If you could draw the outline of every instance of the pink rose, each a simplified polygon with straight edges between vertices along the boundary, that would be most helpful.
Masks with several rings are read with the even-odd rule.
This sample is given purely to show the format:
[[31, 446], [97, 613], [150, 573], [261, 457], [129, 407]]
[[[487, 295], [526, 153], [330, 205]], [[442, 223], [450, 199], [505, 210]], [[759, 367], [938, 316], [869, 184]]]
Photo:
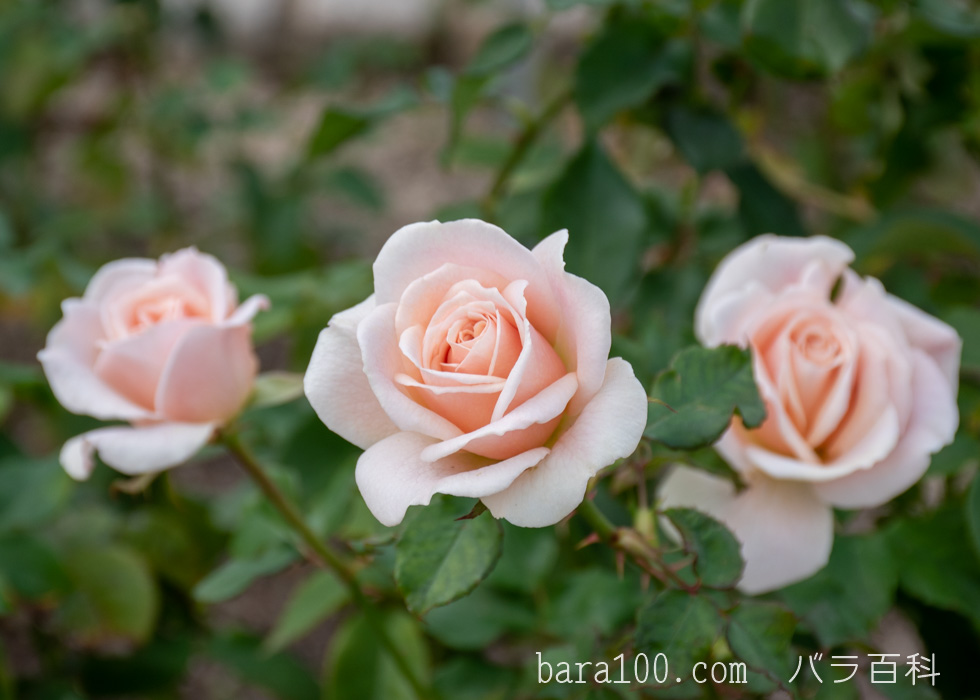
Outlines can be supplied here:
[[45, 347], [38, 355], [56, 398], [68, 410], [102, 419], [126, 420], [133, 425], [97, 429], [69, 440], [61, 451], [61, 464], [74, 479], [87, 479], [93, 468], [93, 451], [98, 451], [103, 461], [124, 474], [137, 474], [161, 470], [184, 462], [210, 439], [216, 427], [236, 415], [248, 397], [259, 365], [251, 344], [251, 318], [268, 303], [264, 297], [255, 295], [240, 305], [223, 266], [214, 258], [190, 248], [162, 257], [159, 262], [147, 259], [122, 259], [103, 266], [90, 281], [82, 298], [68, 299], [62, 305], [64, 316], [49, 333]]
[[[958, 424], [957, 393], [961, 340], [951, 327], [886, 293], [878, 280], [860, 277], [848, 268], [854, 253], [843, 243], [827, 238], [796, 239], [761, 235], [733, 252], [719, 265], [703, 294], [696, 311], [696, 332], [704, 345], [736, 344], [753, 349], [755, 379], [767, 407], [767, 419], [758, 429], [748, 430], [736, 419], [715, 448], [738, 473], [747, 488], [737, 493], [729, 482], [689, 469], [674, 469], [660, 491], [666, 506], [695, 506], [724, 521], [741, 540], [746, 566], [740, 588], [751, 593], [770, 590], [808, 577], [826, 564], [833, 542], [833, 508], [860, 508], [881, 505], [914, 484], [930, 465], [930, 456], [952, 440]], [[830, 297], [838, 278], [842, 282], [835, 300]]]
[[357, 463], [356, 482], [370, 510], [384, 525], [399, 524], [410, 505], [427, 504], [434, 493], [480, 498], [494, 516], [528, 528], [550, 525], [564, 518], [582, 501], [589, 479], [601, 468], [633, 452], [645, 426], [647, 397], [627, 362], [608, 358], [611, 337], [609, 304], [601, 289], [564, 271], [563, 252], [568, 232], [557, 232], [529, 251], [499, 228], [477, 220], [410, 224], [388, 239], [374, 264], [375, 294], [357, 306], [335, 315], [321, 334], [305, 378], [306, 395], [326, 426], [365, 451]]

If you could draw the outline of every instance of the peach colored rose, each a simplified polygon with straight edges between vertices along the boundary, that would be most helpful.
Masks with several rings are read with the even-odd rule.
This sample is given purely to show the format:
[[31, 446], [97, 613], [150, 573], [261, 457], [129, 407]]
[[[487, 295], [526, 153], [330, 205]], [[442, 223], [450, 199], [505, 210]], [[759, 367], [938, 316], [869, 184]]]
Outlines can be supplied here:
[[[715, 447], [738, 473], [747, 488], [737, 493], [729, 482], [688, 469], [675, 469], [660, 490], [665, 504], [696, 506], [725, 522], [741, 541], [747, 567], [740, 585], [748, 593], [767, 591], [810, 576], [827, 562], [833, 541], [832, 507], [859, 508], [881, 505], [914, 484], [928, 468], [930, 456], [952, 440], [958, 424], [957, 393], [961, 340], [951, 327], [885, 292], [878, 280], [860, 277], [848, 268], [854, 254], [845, 244], [827, 237], [800, 239], [760, 236], [734, 251], [719, 265], [704, 292], [696, 311], [696, 333], [707, 347], [727, 343], [752, 347], [756, 382], [767, 407], [767, 419], [758, 429], [748, 430], [736, 420]], [[842, 282], [835, 299], [830, 298], [838, 278]]]
[[384, 525], [399, 524], [410, 505], [427, 504], [434, 493], [481, 498], [493, 515], [525, 527], [547, 526], [561, 520], [581, 502], [589, 479], [601, 468], [634, 451], [646, 423], [646, 394], [626, 361], [610, 359], [610, 309], [605, 295], [594, 285], [564, 271], [563, 252], [568, 232], [557, 232], [529, 251], [500, 229], [476, 219], [444, 223], [419, 223], [402, 228], [387, 241], [374, 264], [375, 293], [364, 302], [333, 317], [321, 334], [305, 378], [306, 396], [329, 429], [366, 450], [357, 462], [356, 482], [369, 508]]
[[240, 305], [223, 266], [214, 258], [190, 247], [159, 259], [122, 259], [103, 266], [90, 281], [82, 298], [67, 299], [62, 305], [64, 316], [49, 333], [45, 347], [38, 355], [55, 396], [67, 410], [105, 420], [124, 420], [132, 425], [97, 429], [69, 440], [60, 454], [63, 467], [75, 479], [86, 479], [92, 471], [94, 450], [110, 466], [126, 474], [152, 473], [184, 462], [211, 438], [214, 429], [238, 413], [250, 393], [258, 366], [251, 342], [251, 318], [268, 303], [264, 297], [255, 295]]

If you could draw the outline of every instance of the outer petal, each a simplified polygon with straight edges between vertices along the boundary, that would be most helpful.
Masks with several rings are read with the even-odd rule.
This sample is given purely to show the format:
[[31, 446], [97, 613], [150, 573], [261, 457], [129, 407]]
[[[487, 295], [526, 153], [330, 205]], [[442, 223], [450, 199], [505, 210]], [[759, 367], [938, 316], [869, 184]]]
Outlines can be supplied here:
[[952, 327], [912, 305], [888, 293], [887, 301], [897, 314], [899, 320], [911, 345], [924, 351], [933, 358], [955, 395], [958, 388], [962, 340]]
[[555, 347], [570, 369], [578, 374], [579, 390], [569, 406], [569, 413], [575, 416], [601, 387], [605, 377], [607, 360], [611, 344], [611, 319], [609, 302], [602, 290], [584, 279], [566, 272], [563, 253], [568, 240], [568, 230], [561, 230], [549, 236], [534, 248], [533, 254], [541, 263], [558, 300], [561, 322]]
[[257, 294], [250, 297], [240, 304], [222, 324], [226, 326], [243, 325], [250, 322], [258, 312], [269, 308], [270, 304], [269, 300], [265, 295]]
[[484, 503], [495, 517], [506, 519], [516, 525], [526, 527], [543, 527], [556, 523], [568, 515], [582, 500], [590, 478], [602, 468], [634, 451], [642, 435], [646, 421], [647, 395], [629, 364], [621, 358], [608, 360], [604, 384], [571, 425], [558, 439], [549, 455], [534, 468], [524, 473], [506, 490], [483, 498]]
[[86, 288], [83, 299], [96, 303], [100, 303], [111, 293], [130, 288], [150, 280], [155, 276], [157, 269], [157, 261], [149, 259], [137, 258], [127, 258], [110, 262], [104, 265], [93, 275]]
[[557, 328], [556, 304], [549, 286], [546, 282], [540, 265], [531, 252], [501, 229], [483, 221], [467, 219], [443, 223], [436, 221], [411, 224], [396, 231], [383, 246], [373, 266], [377, 304], [381, 305], [399, 301], [404, 291], [416, 280], [448, 263], [464, 266], [477, 266], [500, 275], [508, 280], [526, 280], [530, 285], [527, 292], [529, 318], [534, 326], [549, 340], [554, 339]]
[[375, 307], [374, 295], [359, 304], [335, 315], [320, 334], [304, 379], [304, 388], [307, 397], [317, 414], [328, 428], [350, 442], [364, 449], [398, 431], [379, 403], [371, 388], [365, 375], [356, 333], [357, 326]]
[[214, 424], [163, 423], [144, 427], [112, 427], [97, 429], [70, 439], [64, 446], [60, 454], [61, 464], [72, 478], [83, 481], [89, 477], [94, 467], [93, 457], [96, 450], [104, 462], [120, 472], [133, 475], [163, 470], [184, 463], [209, 441], [215, 428]]
[[189, 423], [210, 422], [223, 422], [236, 414], [250, 394], [258, 368], [258, 361], [253, 351], [250, 326], [224, 327], [206, 325], [193, 328], [178, 342], [161, 377], [156, 396], [157, 413], [172, 420]]
[[199, 252], [195, 247], [189, 247], [161, 257], [158, 270], [159, 276], [172, 275], [178, 277], [195, 288], [207, 298], [210, 304], [212, 322], [221, 322], [227, 317], [237, 302], [233, 289], [229, 286], [226, 268], [213, 256]]
[[732, 305], [731, 295], [758, 294], [760, 285], [771, 292], [777, 292], [806, 280], [809, 285], [825, 286], [828, 292], [835, 280], [854, 258], [853, 251], [842, 242], [822, 236], [806, 238], [782, 238], [770, 234], [756, 237], [729, 254], [716, 269], [700, 299], [695, 314], [695, 324], [697, 337], [708, 346], [720, 343], [715, 308], [723, 304]]
[[955, 392], [947, 385], [945, 374], [931, 357], [921, 350], [915, 350], [913, 357], [913, 389], [912, 414], [904, 434], [893, 452], [873, 467], [818, 486], [816, 490], [820, 497], [836, 506], [846, 508], [873, 507], [886, 502], [912, 485], [924, 474], [930, 463], [931, 455], [953, 440], [959, 421]]
[[466, 453], [458, 453], [434, 462], [428, 462], [419, 457], [422, 451], [435, 441], [431, 438], [413, 432], [400, 432], [383, 439], [365, 451], [358, 461], [355, 475], [356, 483], [370, 510], [380, 522], [387, 526], [394, 526], [401, 522], [409, 505], [427, 505], [434, 493], [471, 497], [481, 497], [505, 489], [523, 472], [547, 456], [549, 449], [542, 447], [530, 450], [505, 461], [495, 463]]
[[101, 419], [141, 420], [152, 417], [152, 412], [127, 399], [110, 387], [95, 374], [93, 367], [96, 357], [97, 343], [102, 340], [101, 319], [98, 308], [85, 301], [70, 298], [63, 303], [64, 316], [49, 333], [45, 347], [38, 355], [53, 392], [60, 403], [71, 412], [88, 415]]
[[819, 500], [808, 486], [800, 483], [759, 478], [754, 480], [747, 489], [736, 495], [730, 483], [722, 479], [684, 467], [677, 467], [662, 484], [659, 492], [663, 507], [693, 507], [725, 523], [742, 543], [742, 554], [746, 564], [739, 588], [749, 594], [763, 593], [809, 577], [825, 565], [829, 558], [833, 540], [833, 519], [831, 509]]

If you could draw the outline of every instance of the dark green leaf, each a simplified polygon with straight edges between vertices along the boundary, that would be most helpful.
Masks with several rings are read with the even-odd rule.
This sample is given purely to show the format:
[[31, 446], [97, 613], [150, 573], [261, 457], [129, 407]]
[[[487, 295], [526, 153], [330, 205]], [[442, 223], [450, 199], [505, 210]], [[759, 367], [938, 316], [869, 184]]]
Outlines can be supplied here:
[[194, 598], [203, 603], [215, 603], [235, 597], [247, 589], [255, 579], [280, 571], [298, 558], [294, 549], [286, 547], [279, 547], [268, 550], [255, 558], [245, 559], [231, 559], [200, 581], [193, 591]]
[[621, 17], [606, 23], [600, 34], [582, 55], [577, 69], [575, 83], [575, 98], [588, 130], [596, 130], [620, 111], [642, 104], [664, 86], [684, 83], [691, 71], [691, 47], [687, 42], [677, 39], [667, 41], [657, 28], [644, 19], [630, 15]]
[[775, 187], [753, 163], [743, 163], [727, 170], [726, 173], [739, 192], [738, 216], [746, 235], [753, 236], [765, 233], [774, 233], [787, 236], [805, 236], [806, 232], [796, 204]]
[[846, 642], [864, 640], [892, 605], [898, 581], [897, 563], [886, 539], [880, 535], [836, 536], [830, 559], [826, 566], [811, 578], [783, 589], [779, 595], [814, 633], [822, 645], [828, 648], [840, 645]]
[[970, 307], [957, 307], [945, 317], [946, 322], [955, 328], [963, 340], [963, 347], [961, 361], [961, 368], [968, 371], [980, 373], [980, 310]]
[[262, 648], [261, 641], [257, 638], [241, 634], [213, 637], [207, 641], [204, 651], [210, 657], [232, 671], [243, 680], [255, 686], [266, 689], [280, 700], [315, 700], [320, 696], [316, 681], [310, 674], [305, 665], [289, 655], [281, 654], [270, 655]]
[[421, 509], [410, 519], [398, 543], [396, 552], [395, 577], [410, 610], [420, 615], [437, 606], [444, 605], [469, 593], [490, 573], [500, 555], [502, 534], [500, 524], [487, 513], [469, 520], [456, 520], [469, 509], [460, 509], [461, 501], [439, 496], [428, 506]]
[[371, 119], [366, 115], [338, 108], [325, 110], [307, 148], [311, 157], [321, 157], [327, 155], [349, 140], [365, 132], [371, 124]]
[[677, 677], [686, 678], [697, 660], [707, 657], [722, 632], [723, 621], [718, 611], [708, 598], [671, 589], [660, 593], [638, 613], [635, 637], [636, 650], [645, 654], [652, 660], [659, 653], [664, 653], [670, 666], [669, 676], [672, 680]]
[[569, 241], [564, 254], [568, 270], [589, 280], [604, 290], [614, 306], [622, 302], [638, 275], [640, 254], [647, 223], [647, 215], [643, 200], [609, 159], [598, 143], [589, 141], [568, 165], [565, 171], [545, 195], [542, 226], [547, 233], [568, 227]]
[[473, 593], [446, 606], [434, 609], [424, 618], [428, 633], [443, 644], [454, 649], [480, 651], [505, 634], [526, 634], [535, 628], [536, 617], [526, 597], [505, 596], [490, 590], [488, 586], [480, 586]]
[[682, 104], [671, 107], [667, 114], [665, 126], [668, 134], [681, 152], [687, 162], [701, 174], [718, 169], [724, 170], [738, 165], [746, 156], [741, 136], [732, 124], [724, 115], [709, 109], [694, 109]]
[[36, 526], [55, 515], [65, 504], [72, 491], [73, 483], [55, 458], [37, 460], [14, 457], [0, 461], [0, 531]]
[[6, 536], [0, 540], [0, 569], [12, 590], [22, 597], [33, 600], [51, 596], [57, 596], [71, 589], [71, 581], [62, 563], [52, 549], [46, 544], [33, 536], [19, 534]]
[[716, 588], [727, 588], [733, 586], [741, 576], [744, 565], [741, 555], [739, 542], [725, 526], [712, 518], [694, 509], [676, 508], [667, 510], [664, 514], [678, 530], [683, 538], [685, 549], [696, 557], [694, 567], [698, 577], [705, 586]]
[[[360, 700], [416, 700], [416, 695], [378, 639], [373, 629], [361, 615], [347, 621], [331, 642], [325, 669], [324, 698], [356, 698]], [[427, 646], [417, 622], [403, 612], [395, 612], [384, 615], [383, 623], [389, 635], [418, 675], [425, 680], [429, 674], [429, 663]]]
[[980, 475], [974, 477], [973, 481], [968, 493], [967, 502], [967, 518], [972, 538], [973, 545], [979, 558], [980, 556]]
[[764, 674], [773, 681], [785, 687], [794, 670], [794, 657], [789, 646], [796, 624], [793, 614], [777, 604], [746, 599], [731, 612], [727, 636], [730, 648], [735, 655], [753, 669]]
[[681, 351], [673, 360], [670, 368], [659, 375], [653, 389], [645, 435], [675, 449], [692, 449], [709, 445], [716, 441], [730, 424], [733, 415], [737, 415], [748, 428], [757, 427], [765, 419], [765, 406], [758, 394], [753, 374], [750, 352], [733, 346], [722, 346], [717, 348], [692, 347]]
[[339, 608], [347, 600], [347, 589], [333, 572], [317, 571], [312, 574], [292, 592], [275, 626], [264, 643], [264, 648], [270, 652], [277, 652], [308, 633]]

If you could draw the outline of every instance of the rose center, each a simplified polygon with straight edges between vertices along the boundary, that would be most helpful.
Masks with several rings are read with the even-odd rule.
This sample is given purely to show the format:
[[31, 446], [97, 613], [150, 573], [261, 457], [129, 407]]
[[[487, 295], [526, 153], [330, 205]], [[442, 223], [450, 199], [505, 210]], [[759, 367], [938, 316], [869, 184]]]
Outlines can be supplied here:
[[495, 335], [496, 321], [488, 312], [470, 312], [466, 316], [455, 321], [447, 331], [444, 359], [440, 363], [443, 370], [456, 370], [461, 363], [467, 358], [474, 347], [485, 335]]
[[832, 331], [821, 324], [809, 324], [794, 330], [791, 339], [796, 348], [804, 358], [814, 364], [822, 366], [829, 366], [835, 364], [841, 355], [842, 349], [840, 341]]

